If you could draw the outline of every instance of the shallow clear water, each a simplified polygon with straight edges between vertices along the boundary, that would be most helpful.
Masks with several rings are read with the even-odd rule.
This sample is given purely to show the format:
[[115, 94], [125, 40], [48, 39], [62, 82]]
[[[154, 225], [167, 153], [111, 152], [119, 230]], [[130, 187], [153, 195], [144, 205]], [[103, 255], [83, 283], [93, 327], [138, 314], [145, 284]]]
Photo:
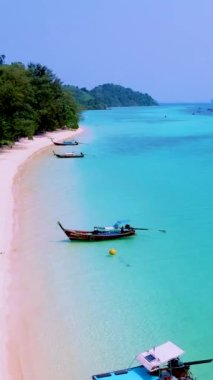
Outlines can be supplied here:
[[[67, 379], [80, 380], [89, 379], [92, 374], [127, 367], [138, 352], [168, 340], [174, 341], [186, 351], [185, 360], [194, 360], [212, 357], [213, 331], [212, 327], [213, 305], [212, 301], [213, 283], [212, 276], [213, 178], [212, 174], [213, 160], [213, 116], [206, 114], [193, 114], [194, 105], [165, 105], [157, 107], [120, 108], [102, 111], [89, 111], [85, 113], [83, 123], [88, 126], [86, 133], [78, 139], [86, 143], [68, 150], [84, 151], [87, 155], [83, 159], [69, 160], [56, 159], [50, 149], [27, 167], [20, 185], [24, 198], [19, 202], [22, 207], [18, 249], [18, 277], [22, 284], [21, 297], [30, 299], [27, 310], [35, 308], [37, 317], [31, 329], [37, 356], [33, 366], [35, 379]], [[127, 220], [132, 226], [149, 228], [149, 231], [138, 231], [135, 237], [117, 241], [93, 243], [69, 242], [56, 223], [58, 219], [68, 228], [89, 229], [96, 225], [110, 225], [119, 220]], [[201, 379], [212, 380], [213, 365], [194, 366], [193, 371]], [[112, 247], [117, 249], [117, 255], [112, 257], [107, 253]], [[166, 229], [167, 233], [162, 233], [159, 229]], [[56, 151], [64, 151], [63, 146]], [[19, 361], [24, 362], [24, 356]]]

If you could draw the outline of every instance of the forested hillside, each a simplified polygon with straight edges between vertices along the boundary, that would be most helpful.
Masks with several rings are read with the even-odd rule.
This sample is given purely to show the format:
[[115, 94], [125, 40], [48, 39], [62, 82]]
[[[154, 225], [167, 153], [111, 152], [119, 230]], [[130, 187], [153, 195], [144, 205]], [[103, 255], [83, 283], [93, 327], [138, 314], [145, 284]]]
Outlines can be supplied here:
[[90, 92], [92, 91], [87, 90], [85, 87], [80, 89], [80, 88], [75, 86], [69, 85], [64, 85], [64, 87], [65, 91], [69, 92], [74, 98], [76, 102], [81, 110], [89, 109], [92, 110], [101, 109], [105, 109], [108, 107]]
[[73, 86], [64, 86], [66, 90], [72, 94], [76, 100], [76, 101], [82, 109], [104, 109], [112, 107], [145, 106], [150, 106], [157, 105], [157, 103], [150, 95], [139, 92], [119, 85], [111, 84], [104, 84], [96, 87], [90, 91], [85, 88], [80, 88]]
[[4, 63], [4, 56], [0, 56], [0, 144], [12, 143], [22, 137], [26, 137], [31, 138], [35, 135], [47, 131], [52, 131], [58, 128], [68, 126], [66, 127], [78, 128], [79, 115], [76, 104], [72, 95], [63, 89], [61, 81], [46, 67], [39, 64], [30, 63], [26, 68], [22, 63], [18, 62], [8, 65]]
[[106, 84], [95, 87], [92, 91], [91, 89], [91, 94], [96, 98], [103, 102], [107, 107], [111, 107], [134, 106], [150, 106], [158, 104], [150, 95], [141, 93], [137, 91], [133, 91], [132, 89], [123, 87], [123, 86], [111, 84]]

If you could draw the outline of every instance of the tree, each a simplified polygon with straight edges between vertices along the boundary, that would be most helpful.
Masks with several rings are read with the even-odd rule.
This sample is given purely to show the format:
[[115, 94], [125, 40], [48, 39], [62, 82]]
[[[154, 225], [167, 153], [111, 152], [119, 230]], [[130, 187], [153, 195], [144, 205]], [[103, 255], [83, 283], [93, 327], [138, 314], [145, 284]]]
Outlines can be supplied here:
[[4, 65], [0, 67], [0, 116], [1, 138], [10, 141], [14, 141], [24, 136], [31, 138], [35, 132], [34, 127], [34, 122], [35, 114], [32, 106], [33, 102], [33, 94], [29, 79], [27, 75], [24, 66], [19, 64], [14, 64], [10, 65]]
[[12, 142], [17, 140], [21, 137], [33, 138], [33, 135], [47, 131], [52, 131], [58, 128], [66, 127], [78, 128], [79, 115], [77, 106], [71, 94], [68, 94], [64, 89], [61, 82], [47, 67], [40, 64], [29, 64], [27, 68], [20, 62], [15, 62], [10, 65], [0, 65], [0, 145], [3, 142]]
[[0, 65], [3, 65], [6, 57], [4, 56], [6, 55], [0, 55]]
[[31, 79], [31, 83], [34, 89], [35, 97], [35, 102], [34, 106], [36, 110], [37, 114], [37, 133], [41, 132], [44, 130], [50, 131], [60, 127], [69, 126], [73, 126], [74, 128], [78, 128], [78, 123], [79, 117], [76, 104], [70, 93], [68, 96], [63, 89], [61, 81], [45, 66], [41, 66], [40, 64], [28, 64], [28, 71]]

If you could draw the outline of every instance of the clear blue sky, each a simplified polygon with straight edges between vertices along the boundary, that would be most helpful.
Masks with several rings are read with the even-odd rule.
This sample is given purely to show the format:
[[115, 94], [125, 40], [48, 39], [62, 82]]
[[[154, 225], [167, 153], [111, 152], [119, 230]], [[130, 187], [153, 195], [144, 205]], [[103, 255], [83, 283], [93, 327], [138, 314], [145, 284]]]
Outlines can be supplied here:
[[20, 61], [26, 64], [30, 62], [41, 63], [51, 69], [66, 84], [72, 84], [90, 89], [97, 85], [105, 83], [113, 83], [118, 84], [148, 93], [160, 102], [191, 101], [210, 101], [213, 97], [213, 0], [59, 0], [38, 0], [34, 1], [26, 0], [5, 0], [1, 1], [0, 54], [5, 54], [7, 63]]

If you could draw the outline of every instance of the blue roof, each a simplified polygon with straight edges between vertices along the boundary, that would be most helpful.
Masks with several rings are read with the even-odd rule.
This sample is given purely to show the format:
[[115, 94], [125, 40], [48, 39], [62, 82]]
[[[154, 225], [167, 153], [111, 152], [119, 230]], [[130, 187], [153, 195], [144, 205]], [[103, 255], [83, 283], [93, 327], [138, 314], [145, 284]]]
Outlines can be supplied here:
[[158, 380], [160, 376], [155, 376], [149, 373], [143, 366], [139, 366], [139, 367], [132, 368], [113, 372], [109, 372], [104, 374], [95, 375], [91, 378], [94, 380], [98, 380], [100, 379], [107, 380], [116, 380], [114, 379], [121, 380]]

